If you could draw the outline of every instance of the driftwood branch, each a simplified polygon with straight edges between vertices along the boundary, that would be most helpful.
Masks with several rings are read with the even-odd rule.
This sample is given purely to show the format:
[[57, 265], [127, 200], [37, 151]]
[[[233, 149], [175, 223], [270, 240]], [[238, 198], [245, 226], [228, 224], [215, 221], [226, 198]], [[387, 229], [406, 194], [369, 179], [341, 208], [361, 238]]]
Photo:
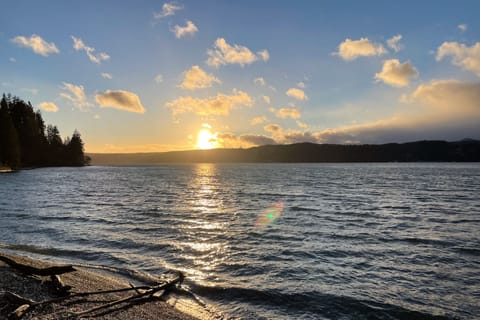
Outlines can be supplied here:
[[132, 295], [115, 300], [83, 311], [70, 313], [69, 315], [75, 317], [80, 317], [100, 311], [107, 313], [117, 309], [110, 309], [114, 306], [121, 305], [126, 308], [136, 304], [146, 302], [155, 299], [160, 299], [174, 290], [183, 282], [184, 276], [182, 272], [177, 272], [177, 277], [173, 278], [172, 280], [149, 286], [135, 286], [130, 283], [130, 287], [109, 290], [73, 293], [67, 292], [72, 288], [64, 284], [58, 275], [68, 272], [76, 271], [71, 265], [50, 267], [41, 269], [18, 263], [7, 257], [0, 255], [0, 260], [6, 263], [13, 268], [21, 272], [29, 275], [50, 276], [52, 284], [57, 293], [59, 293], [63, 296], [47, 300], [37, 302], [20, 296], [11, 292], [0, 292], [0, 299], [5, 301], [17, 309], [9, 314], [9, 319], [21, 319], [24, 315], [35, 307], [62, 302], [66, 300], [93, 295], [97, 295], [135, 291]]
[[115, 306], [121, 304], [129, 302], [135, 303], [143, 299], [161, 298], [163, 295], [167, 294], [173, 290], [177, 284], [181, 284], [184, 279], [184, 274], [178, 271], [178, 276], [174, 279], [168, 282], [155, 286], [144, 288], [146, 287], [132, 287], [123, 289], [123, 291], [134, 290], [138, 293], [130, 296], [107, 303], [87, 310], [80, 312], [74, 313], [71, 315], [78, 317]]
[[75, 271], [77, 270], [71, 265], [56, 266], [44, 268], [38, 268], [19, 263], [5, 256], [0, 255], [0, 261], [3, 261], [11, 267], [25, 274], [32, 275], [45, 276], [49, 276], [62, 274]]
[[0, 293], [0, 300], [4, 300], [13, 306], [17, 306], [13, 311], [8, 314], [8, 319], [21, 319], [26, 312], [30, 310], [30, 309], [36, 302], [32, 300], [23, 297], [14, 293], [7, 291]]

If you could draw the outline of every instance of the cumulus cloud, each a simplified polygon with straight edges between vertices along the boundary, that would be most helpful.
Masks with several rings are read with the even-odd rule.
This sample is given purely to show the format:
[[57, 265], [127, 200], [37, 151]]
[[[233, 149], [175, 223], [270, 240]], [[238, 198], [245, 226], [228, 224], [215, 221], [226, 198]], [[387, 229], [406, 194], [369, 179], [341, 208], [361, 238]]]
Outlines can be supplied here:
[[252, 63], [260, 59], [264, 61], [268, 60], [269, 56], [268, 51], [264, 50], [257, 54], [254, 53], [247, 47], [235, 44], [231, 45], [227, 43], [225, 39], [221, 38], [217, 38], [214, 44], [214, 48], [207, 50], [208, 59], [206, 64], [217, 68], [223, 65], [232, 64], [238, 64], [242, 66]]
[[387, 44], [389, 48], [393, 49], [395, 52], [399, 52], [404, 47], [398, 42], [402, 39], [402, 35], [398, 34], [387, 40]]
[[468, 28], [469, 27], [465, 24], [460, 24], [456, 27], [462, 32], [465, 32]]
[[270, 104], [271, 102], [271, 100], [269, 96], [264, 95], [263, 97], [262, 95], [262, 98], [266, 104]]
[[101, 61], [105, 61], [110, 59], [109, 55], [103, 52], [97, 53], [99, 54], [94, 54], [94, 53], [96, 49], [92, 47], [87, 46], [83, 41], [83, 40], [74, 36], [71, 36], [71, 37], [73, 41], [73, 48], [77, 51], [85, 51], [85, 52], [92, 63], [93, 62], [100, 65]]
[[58, 107], [52, 102], [42, 102], [40, 103], [39, 103], [38, 107], [42, 110], [49, 112], [56, 112], [58, 111]]
[[70, 103], [76, 107], [81, 110], [83, 109], [91, 106], [91, 103], [88, 102], [85, 94], [84, 87], [81, 85], [75, 85], [70, 83], [64, 82], [63, 81], [63, 86], [62, 88], [64, 91], [60, 93], [60, 96], [64, 98], [70, 102]]
[[264, 116], [260, 117], [256, 117], [254, 118], [250, 121], [251, 125], [256, 125], [264, 123], [267, 121], [267, 118]]
[[111, 74], [107, 73], [101, 73], [101, 76], [102, 78], [111, 80], [113, 78]]
[[255, 85], [261, 86], [265, 86], [266, 84], [266, 82], [264, 78], [262, 77], [258, 77], [256, 78], [255, 78], [253, 82], [254, 82]]
[[305, 84], [304, 82], [299, 82], [297, 83], [297, 87], [298, 87], [302, 89], [304, 89], [306, 85]]
[[338, 48], [338, 52], [333, 53], [339, 56], [343, 59], [349, 61], [354, 60], [362, 56], [378, 56], [387, 53], [387, 50], [380, 44], [375, 43], [371, 42], [368, 38], [361, 38], [358, 40], [352, 40], [348, 38], [340, 44]]
[[436, 60], [439, 61], [448, 56], [452, 56], [452, 63], [457, 66], [461, 67], [462, 69], [474, 72], [478, 76], [480, 76], [480, 41], [470, 47], [460, 43], [454, 42], [445, 42], [438, 48], [437, 53]]
[[198, 33], [198, 29], [197, 27], [192, 21], [188, 20], [185, 26], [183, 26], [175, 25], [172, 31], [175, 34], [176, 38], [180, 38], [188, 36], [193, 36], [197, 31]]
[[231, 110], [241, 106], [247, 106], [249, 107], [253, 105], [253, 99], [246, 93], [242, 91], [234, 89], [231, 96], [220, 93], [213, 97], [203, 98], [194, 98], [190, 96], [181, 97], [169, 102], [165, 103], [165, 107], [170, 108], [174, 116], [180, 114], [190, 112], [203, 116], [212, 115], [228, 115]]
[[301, 116], [301, 114], [299, 110], [292, 108], [280, 108], [277, 113], [277, 117], [285, 119], [286, 118], [299, 119]]
[[159, 19], [169, 16], [175, 15], [176, 12], [183, 9], [183, 6], [179, 5], [174, 2], [169, 2], [171, 3], [164, 3], [162, 6], [162, 11], [158, 12], [159, 13], [154, 13], [154, 18]]
[[184, 89], [191, 90], [206, 88], [212, 87], [213, 83], [221, 83], [221, 81], [212, 74], [207, 73], [202, 69], [199, 66], [195, 65], [188, 70], [183, 73], [184, 77], [183, 81], [180, 87]]
[[263, 50], [258, 52], [257, 53], [258, 57], [262, 59], [264, 61], [268, 61], [270, 57], [269, 52], [267, 50]]
[[296, 88], [291, 88], [286, 91], [286, 95], [290, 97], [294, 98], [298, 100], [308, 100], [308, 98], [303, 90]]
[[408, 86], [411, 79], [418, 77], [418, 72], [414, 66], [408, 61], [401, 64], [398, 59], [385, 60], [381, 72], [375, 74], [375, 79], [378, 81], [382, 81], [385, 83], [395, 87], [403, 87]]
[[142, 104], [138, 95], [132, 92], [121, 90], [107, 90], [106, 92], [95, 95], [95, 99], [99, 105], [103, 108], [111, 108], [137, 113], [144, 113], [145, 109]]
[[20, 46], [29, 48], [35, 53], [46, 57], [52, 54], [58, 54], [60, 51], [53, 42], [49, 43], [39, 36], [34, 34], [28, 38], [24, 36], [18, 36], [10, 40], [17, 45]]

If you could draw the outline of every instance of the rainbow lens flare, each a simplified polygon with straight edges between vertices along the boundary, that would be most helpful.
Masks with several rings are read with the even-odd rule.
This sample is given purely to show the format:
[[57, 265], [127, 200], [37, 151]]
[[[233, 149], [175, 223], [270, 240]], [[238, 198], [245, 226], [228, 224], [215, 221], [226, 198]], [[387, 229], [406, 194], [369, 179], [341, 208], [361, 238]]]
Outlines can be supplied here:
[[255, 226], [260, 227], [264, 227], [273, 223], [280, 216], [283, 211], [284, 205], [284, 203], [280, 201], [275, 203], [259, 214], [256, 221]]

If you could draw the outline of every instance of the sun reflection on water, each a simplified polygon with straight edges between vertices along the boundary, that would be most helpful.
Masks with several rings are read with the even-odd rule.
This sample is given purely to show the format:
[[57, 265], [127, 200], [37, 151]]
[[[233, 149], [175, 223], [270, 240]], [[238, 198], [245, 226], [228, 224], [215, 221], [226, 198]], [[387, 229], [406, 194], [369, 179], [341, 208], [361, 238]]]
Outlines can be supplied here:
[[191, 261], [194, 268], [187, 271], [194, 280], [203, 283], [211, 283], [216, 277], [218, 266], [226, 261], [228, 246], [228, 219], [224, 216], [228, 213], [224, 204], [225, 195], [227, 191], [220, 182], [218, 176], [218, 167], [214, 164], [197, 164], [192, 169], [192, 177], [189, 181], [186, 189], [185, 206], [185, 210], [189, 210], [188, 219], [184, 221], [180, 229], [186, 240], [181, 242], [180, 245], [183, 249], [183, 258]]

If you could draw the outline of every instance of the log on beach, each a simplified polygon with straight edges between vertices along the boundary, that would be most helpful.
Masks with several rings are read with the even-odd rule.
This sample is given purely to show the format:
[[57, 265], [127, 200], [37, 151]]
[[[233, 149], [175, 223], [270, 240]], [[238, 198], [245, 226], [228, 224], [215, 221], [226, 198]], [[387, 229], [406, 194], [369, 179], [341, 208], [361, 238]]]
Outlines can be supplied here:
[[[95, 319], [146, 319], [189, 320], [198, 319], [196, 314], [189, 315], [179, 311], [160, 299], [155, 298], [153, 294], [171, 288], [183, 279], [173, 278], [171, 284], [159, 284], [155, 290], [148, 292], [153, 286], [144, 286], [132, 288], [127, 280], [115, 275], [87, 270], [70, 266], [53, 266], [49, 263], [20, 256], [8, 254], [1, 254], [0, 265], [0, 320], [7, 319], [60, 319], [67, 316], [81, 318], [95, 317]], [[71, 268], [62, 267], [71, 267], [78, 270], [62, 273], [56, 285], [71, 287], [70, 296], [62, 296], [57, 292], [52, 292], [50, 283], [58, 274], [50, 275], [51, 272], [65, 271]], [[16, 269], [20, 266], [28, 267], [27, 269], [20, 267], [23, 271]], [[99, 293], [107, 290], [111, 293]], [[39, 271], [45, 275], [38, 275]], [[22, 272], [26, 270], [35, 272]], [[204, 313], [200, 316], [204, 318]]]

